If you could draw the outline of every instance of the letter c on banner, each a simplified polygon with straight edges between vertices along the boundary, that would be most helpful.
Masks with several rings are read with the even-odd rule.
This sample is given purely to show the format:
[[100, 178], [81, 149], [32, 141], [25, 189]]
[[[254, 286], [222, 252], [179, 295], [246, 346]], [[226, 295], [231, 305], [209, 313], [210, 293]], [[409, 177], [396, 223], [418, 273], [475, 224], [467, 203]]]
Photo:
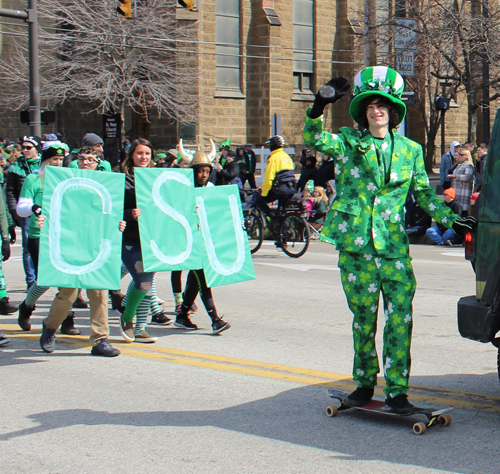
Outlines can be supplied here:
[[193, 236], [189, 222], [186, 218], [174, 208], [166, 203], [161, 196], [160, 191], [164, 183], [170, 180], [176, 181], [186, 186], [193, 187], [191, 180], [186, 176], [180, 173], [174, 172], [164, 172], [155, 180], [152, 191], [152, 195], [154, 203], [162, 212], [181, 224], [184, 229], [186, 237], [186, 249], [177, 255], [173, 256], [168, 256], [164, 254], [154, 240], [150, 240], [150, 246], [153, 253], [158, 260], [164, 263], [172, 265], [180, 264], [189, 258], [191, 254], [193, 245]]
[[210, 230], [204, 201], [201, 196], [196, 197], [196, 201], [201, 227], [203, 237], [208, 257], [211, 266], [217, 273], [223, 276], [228, 276], [239, 272], [243, 267], [245, 260], [245, 240], [246, 236], [243, 232], [239, 210], [240, 205], [237, 200], [235, 195], [229, 195], [228, 199], [232, 217], [232, 221], [236, 239], [237, 249], [237, 255], [235, 261], [229, 265], [225, 265], [220, 262], [216, 254]]
[[111, 239], [101, 239], [101, 243], [98, 255], [92, 262], [84, 265], [73, 265], [67, 262], [63, 257], [61, 253], [61, 215], [62, 203], [65, 192], [72, 187], [83, 187], [88, 188], [97, 193], [101, 199], [103, 214], [110, 214], [112, 210], [112, 200], [109, 191], [100, 183], [94, 180], [86, 178], [70, 178], [58, 184], [54, 189], [50, 205], [50, 213], [49, 234], [48, 238], [49, 246], [49, 255], [52, 265], [58, 270], [64, 273], [76, 275], [81, 275], [95, 271], [102, 267], [106, 262], [111, 254], [112, 244]]

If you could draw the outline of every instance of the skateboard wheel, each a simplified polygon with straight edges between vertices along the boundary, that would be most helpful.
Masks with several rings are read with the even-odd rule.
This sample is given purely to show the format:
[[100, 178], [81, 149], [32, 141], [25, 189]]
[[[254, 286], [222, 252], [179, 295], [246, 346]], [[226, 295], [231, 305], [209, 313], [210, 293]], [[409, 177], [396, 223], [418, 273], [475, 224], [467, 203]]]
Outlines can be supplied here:
[[338, 413], [338, 407], [337, 407], [333, 405], [326, 408], [326, 415], [329, 417], [335, 417]]
[[418, 422], [413, 425], [413, 432], [418, 435], [422, 435], [425, 434], [426, 430], [426, 424], [422, 422]]
[[443, 426], [449, 426], [452, 420], [451, 415], [447, 414], [443, 414], [438, 417], [438, 422]]

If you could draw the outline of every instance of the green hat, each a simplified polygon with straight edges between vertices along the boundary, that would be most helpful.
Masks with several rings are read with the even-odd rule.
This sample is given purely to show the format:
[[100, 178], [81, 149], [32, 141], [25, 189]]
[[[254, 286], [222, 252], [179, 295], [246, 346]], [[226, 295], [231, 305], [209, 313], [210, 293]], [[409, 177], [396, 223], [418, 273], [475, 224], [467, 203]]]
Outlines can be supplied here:
[[360, 113], [360, 104], [366, 98], [372, 96], [382, 96], [388, 99], [394, 106], [398, 112], [399, 117], [398, 124], [402, 122], [406, 114], [406, 107], [401, 98], [404, 88], [404, 81], [401, 75], [396, 71], [390, 68], [381, 66], [368, 67], [360, 71], [354, 79], [354, 95], [350, 104], [349, 113], [354, 120], [359, 123]]
[[310, 192], [312, 194], [314, 191], [314, 182], [313, 180], [309, 180], [305, 185], [304, 190], [306, 190]]
[[220, 146], [219, 151], [226, 150], [230, 151], [230, 147], [231, 139], [227, 139], [221, 142], [221, 148]]
[[165, 159], [167, 155], [165, 154], [167, 153], [158, 153], [155, 158], [155, 162], [159, 161], [161, 159]]

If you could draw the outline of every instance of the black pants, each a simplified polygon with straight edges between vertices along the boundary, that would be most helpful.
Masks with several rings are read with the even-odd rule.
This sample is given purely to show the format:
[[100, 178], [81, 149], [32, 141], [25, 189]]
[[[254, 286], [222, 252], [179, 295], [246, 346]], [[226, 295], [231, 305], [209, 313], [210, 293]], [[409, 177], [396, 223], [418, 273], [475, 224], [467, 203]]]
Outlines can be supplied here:
[[36, 278], [37, 277], [38, 271], [39, 251], [40, 239], [38, 238], [34, 238], [28, 237], [28, 242], [27, 247], [32, 259], [35, 273]]
[[252, 190], [257, 188], [255, 180], [255, 176], [254, 173], [244, 173], [246, 174], [242, 177], [241, 178], [243, 187], [243, 189], [247, 180]]
[[182, 313], [187, 313], [193, 304], [199, 292], [206, 310], [211, 319], [213, 320], [217, 318], [217, 313], [213, 299], [211, 290], [207, 285], [203, 269], [191, 270], [188, 274], [186, 286], [183, 296], [183, 302], [181, 308]]

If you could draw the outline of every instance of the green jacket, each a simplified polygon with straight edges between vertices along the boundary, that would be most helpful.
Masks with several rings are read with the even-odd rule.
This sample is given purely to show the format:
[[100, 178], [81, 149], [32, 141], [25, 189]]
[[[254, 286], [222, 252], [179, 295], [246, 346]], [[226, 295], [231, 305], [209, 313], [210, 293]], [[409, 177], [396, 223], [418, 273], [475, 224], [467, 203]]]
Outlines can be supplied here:
[[304, 132], [305, 144], [323, 154], [335, 158], [335, 174], [337, 195], [330, 208], [321, 235], [321, 240], [336, 244], [337, 250], [358, 253], [381, 255], [388, 258], [408, 257], [409, 243], [404, 224], [404, 205], [410, 188], [419, 206], [438, 222], [449, 229], [458, 217], [436, 195], [430, 184], [425, 168], [421, 145], [392, 131], [393, 150], [390, 168], [390, 177], [387, 183], [381, 173], [373, 138], [369, 131], [360, 132], [352, 128], [341, 128], [338, 134], [332, 134], [323, 131], [323, 116], [313, 120], [308, 116], [310, 108], [306, 113]]

